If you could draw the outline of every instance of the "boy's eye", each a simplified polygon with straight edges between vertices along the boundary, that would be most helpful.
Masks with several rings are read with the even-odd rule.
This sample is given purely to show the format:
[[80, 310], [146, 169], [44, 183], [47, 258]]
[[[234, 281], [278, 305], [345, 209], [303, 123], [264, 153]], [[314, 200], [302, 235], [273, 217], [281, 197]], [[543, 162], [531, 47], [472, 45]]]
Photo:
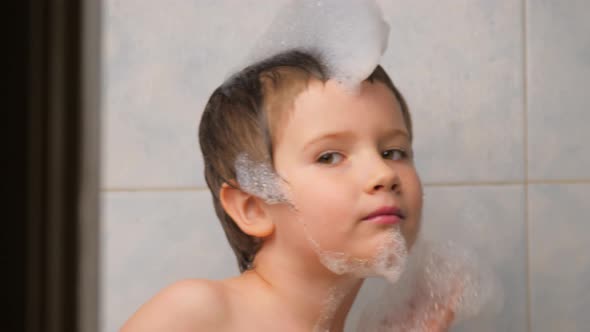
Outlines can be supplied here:
[[[397, 149], [390, 149], [383, 152], [382, 153], [382, 157], [386, 159], [395, 160], [406, 159], [408, 157], [408, 153], [403, 150]], [[396, 153], [400, 156], [396, 159]]]
[[325, 164], [334, 164], [338, 163], [343, 160], [343, 155], [339, 153], [335, 152], [331, 152], [321, 155], [317, 160], [317, 162]]

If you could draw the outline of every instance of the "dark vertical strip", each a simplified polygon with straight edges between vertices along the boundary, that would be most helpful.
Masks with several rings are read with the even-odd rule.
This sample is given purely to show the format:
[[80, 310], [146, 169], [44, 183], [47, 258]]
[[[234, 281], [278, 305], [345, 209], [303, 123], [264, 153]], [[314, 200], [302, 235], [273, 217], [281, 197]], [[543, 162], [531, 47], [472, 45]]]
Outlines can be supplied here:
[[27, 133], [28, 139], [27, 182], [27, 195], [26, 199], [27, 207], [27, 234], [26, 241], [27, 251], [26, 260], [27, 264], [26, 313], [26, 331], [32, 332], [41, 331], [43, 320], [43, 308], [46, 300], [43, 281], [45, 268], [45, 261], [42, 254], [45, 247], [45, 216], [47, 208], [43, 197], [47, 197], [44, 173], [46, 169], [47, 151], [45, 144], [48, 105], [47, 94], [44, 90], [48, 85], [46, 60], [48, 56], [45, 52], [48, 48], [47, 13], [47, 3], [43, 1], [36, 1], [30, 0], [29, 5], [30, 29], [28, 38], [30, 46], [28, 55], [29, 63], [28, 80], [29, 84], [28, 99], [29, 124]]
[[2, 289], [2, 323], [0, 331], [23, 331], [25, 322], [26, 266], [25, 258], [26, 252], [26, 187], [27, 132], [28, 116], [27, 110], [28, 72], [28, 57], [29, 13], [27, 1], [21, 2], [6, 2], [2, 10], [10, 15], [11, 20], [2, 20], [2, 40], [5, 46], [2, 53], [3, 57], [2, 76], [4, 83], [2, 87], [2, 117], [0, 134], [2, 178], [0, 184], [0, 192], [2, 199], [2, 228], [0, 232], [0, 258]]
[[[81, 284], [80, 252], [84, 245], [81, 241], [82, 224], [97, 224], [97, 195], [87, 194], [98, 191], [97, 181], [87, 180], [98, 174], [85, 174], [83, 168], [89, 155], [84, 144], [88, 141], [86, 130], [99, 123], [85, 123], [89, 105], [83, 97], [92, 95], [87, 89], [87, 81], [97, 77], [84, 77], [84, 25], [83, 2], [71, 0], [30, 0], [30, 4], [29, 91], [29, 105], [27, 189], [27, 293], [26, 326], [28, 331], [60, 332], [79, 331], [80, 322]], [[86, 283], [85, 287], [97, 288], [97, 284]], [[90, 208], [91, 214], [83, 212], [81, 208]], [[82, 202], [82, 193], [86, 193], [84, 202]], [[91, 184], [94, 188], [82, 188]], [[95, 37], [92, 42], [100, 42]], [[94, 153], [98, 153], [98, 149], [93, 148]], [[86, 262], [87, 267], [93, 263]], [[93, 83], [94, 89], [99, 86]], [[93, 264], [98, 264], [96, 258]]]

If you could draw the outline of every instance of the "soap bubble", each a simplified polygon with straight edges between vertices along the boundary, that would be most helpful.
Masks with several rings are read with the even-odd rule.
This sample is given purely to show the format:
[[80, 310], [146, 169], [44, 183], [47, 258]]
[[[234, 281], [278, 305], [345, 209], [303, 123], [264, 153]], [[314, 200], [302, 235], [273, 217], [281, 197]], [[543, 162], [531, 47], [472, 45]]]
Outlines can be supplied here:
[[268, 204], [288, 203], [289, 200], [282, 187], [280, 177], [276, 174], [269, 162], [256, 162], [250, 159], [246, 153], [241, 153], [235, 160], [236, 179], [241, 189], [246, 192], [263, 199]]
[[310, 1], [292, 0], [279, 10], [276, 16], [251, 53], [246, 59], [247, 65], [261, 61], [269, 57], [291, 50], [297, 50], [311, 55], [315, 57], [326, 66], [328, 78], [339, 82], [352, 91], [358, 90], [360, 83], [367, 78], [378, 65], [380, 58], [387, 48], [389, 33], [389, 25], [384, 21], [380, 8], [374, 0], [330, 0]]
[[496, 277], [484, 262], [477, 258], [472, 251], [451, 241], [439, 242], [428, 242], [419, 240], [408, 260], [408, 267], [396, 285], [390, 285], [383, 290], [381, 298], [368, 305], [363, 311], [357, 327], [357, 331], [429, 331], [432, 324], [444, 324], [451, 316], [453, 324], [476, 316], [485, 310], [494, 309], [503, 302], [503, 293]]
[[377, 249], [375, 254], [371, 257], [360, 258], [343, 252], [331, 251], [323, 249], [321, 245], [307, 232], [308, 239], [313, 246], [322, 264], [329, 270], [338, 275], [348, 274], [360, 278], [364, 278], [378, 276], [383, 277], [392, 283], [397, 281], [404, 269], [407, 255], [407, 249], [405, 240], [401, 233], [399, 226], [396, 225], [389, 230], [389, 232]]

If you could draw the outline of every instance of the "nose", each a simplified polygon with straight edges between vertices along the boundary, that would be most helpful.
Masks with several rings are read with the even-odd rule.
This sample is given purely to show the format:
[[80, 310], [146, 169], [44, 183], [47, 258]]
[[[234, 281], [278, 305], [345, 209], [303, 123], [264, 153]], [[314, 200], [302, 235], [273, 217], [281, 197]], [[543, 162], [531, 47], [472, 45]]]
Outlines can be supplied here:
[[369, 170], [366, 174], [368, 175], [366, 182], [365, 191], [370, 194], [382, 191], [390, 191], [397, 192], [401, 189], [401, 185], [399, 175], [394, 166], [389, 164], [383, 158], [378, 158], [378, 161], [373, 161]]

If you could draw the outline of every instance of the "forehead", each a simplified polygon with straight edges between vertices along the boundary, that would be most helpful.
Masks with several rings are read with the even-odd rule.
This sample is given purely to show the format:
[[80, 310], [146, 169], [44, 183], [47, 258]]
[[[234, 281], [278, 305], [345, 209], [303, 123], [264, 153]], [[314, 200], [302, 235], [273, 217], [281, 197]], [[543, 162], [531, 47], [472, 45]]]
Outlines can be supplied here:
[[330, 81], [323, 82], [316, 80], [311, 80], [306, 89], [299, 94], [294, 100], [292, 113], [284, 127], [285, 130], [302, 131], [298, 134], [304, 138], [329, 132], [336, 132], [346, 130], [352, 130], [378, 133], [395, 130], [402, 130], [409, 134], [404, 121], [400, 105], [392, 91], [384, 84], [377, 81], [373, 82], [363, 81], [358, 92], [352, 92], [344, 88], [336, 82]]
[[281, 67], [269, 72], [263, 73], [260, 78], [262, 86], [264, 98], [264, 111], [266, 115], [270, 133], [274, 140], [293, 110], [296, 97], [306, 90], [312, 78], [312, 74], [298, 69], [287, 67]]

